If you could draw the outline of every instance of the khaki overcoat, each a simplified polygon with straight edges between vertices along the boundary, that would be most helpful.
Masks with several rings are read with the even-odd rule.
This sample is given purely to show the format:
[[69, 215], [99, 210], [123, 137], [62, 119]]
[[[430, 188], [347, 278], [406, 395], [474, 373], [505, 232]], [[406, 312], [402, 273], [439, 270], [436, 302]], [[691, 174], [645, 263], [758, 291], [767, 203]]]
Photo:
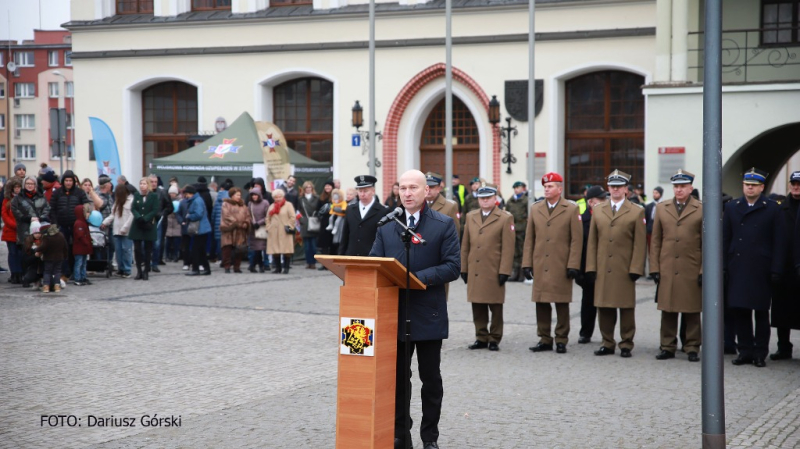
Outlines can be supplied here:
[[294, 254], [294, 234], [287, 234], [284, 227], [289, 226], [295, 229], [295, 210], [293, 206], [290, 202], [286, 201], [281, 208], [279, 214], [273, 215], [270, 213], [277, 207], [274, 203], [269, 206], [266, 220], [268, 236], [266, 250], [268, 254]]
[[546, 200], [540, 201], [532, 205], [529, 211], [523, 251], [522, 268], [533, 268], [534, 281], [532, 297], [532, 302], [557, 303], [568, 303], [572, 301], [573, 280], [567, 278], [567, 268], [580, 270], [583, 241], [583, 228], [578, 206], [574, 203], [561, 198], [550, 214]]
[[657, 204], [651, 239], [650, 258], [650, 273], [661, 273], [657, 293], [658, 310], [685, 313], [698, 313], [702, 311], [702, 289], [698, 284], [698, 278], [702, 271], [702, 242], [703, 208], [701, 201], [690, 197], [679, 217], [674, 201], [664, 202]]
[[445, 198], [441, 195], [437, 195], [436, 200], [432, 202], [430, 206], [432, 210], [439, 212], [450, 217], [454, 220], [456, 227], [457, 232], [460, 234], [460, 230], [461, 226], [460, 220], [458, 216], [458, 206], [456, 202]]
[[635, 295], [635, 282], [630, 279], [629, 273], [643, 275], [646, 249], [646, 227], [644, 219], [644, 208], [625, 200], [619, 210], [612, 216], [610, 201], [603, 202], [593, 208], [589, 239], [587, 245], [586, 272], [596, 272], [596, 278], [594, 302], [596, 307], [619, 308], [634, 308], [636, 300]]
[[495, 207], [483, 222], [480, 209], [474, 210], [467, 215], [462, 241], [461, 252], [461, 271], [468, 273], [467, 294], [467, 301], [476, 303], [497, 304], [504, 304], [505, 294], [505, 286], [499, 286], [499, 274], [511, 275], [513, 262], [515, 234], [513, 228], [514, 219], [512, 215]]

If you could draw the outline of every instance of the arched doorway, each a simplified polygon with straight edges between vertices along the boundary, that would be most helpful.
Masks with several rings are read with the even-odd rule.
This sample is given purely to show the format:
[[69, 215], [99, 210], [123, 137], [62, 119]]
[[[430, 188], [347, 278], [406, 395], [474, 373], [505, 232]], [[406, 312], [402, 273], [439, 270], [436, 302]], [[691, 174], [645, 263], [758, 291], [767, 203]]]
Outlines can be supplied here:
[[644, 183], [644, 99], [641, 89], [645, 79], [639, 75], [621, 71], [599, 71], [573, 78], [565, 83], [566, 118], [565, 131], [565, 152], [566, 195], [573, 198], [580, 197], [586, 184], [605, 184], [605, 177], [616, 168], [632, 175], [632, 184]]
[[177, 153], [189, 147], [188, 136], [198, 133], [198, 112], [197, 87], [182, 82], [171, 81], [156, 84], [142, 91], [143, 135], [143, 173], [147, 173], [150, 164], [153, 159], [170, 155]]
[[[479, 157], [480, 149], [480, 142], [479, 133], [473, 115], [467, 107], [461, 100], [454, 96], [453, 101], [452, 126], [453, 138], [453, 173], [458, 175], [465, 184], [470, 179], [479, 175], [480, 163]], [[445, 99], [443, 98], [433, 109], [427, 117], [421, 136], [420, 147], [420, 169], [424, 172], [430, 171], [445, 175]]]
[[757, 136], [745, 144], [724, 163], [722, 170], [722, 190], [735, 198], [742, 195], [742, 174], [751, 167], [757, 167], [770, 173], [765, 190], [768, 194], [776, 183], [786, 183], [785, 179], [777, 179], [776, 174], [800, 149], [800, 123], [790, 123], [768, 130]]

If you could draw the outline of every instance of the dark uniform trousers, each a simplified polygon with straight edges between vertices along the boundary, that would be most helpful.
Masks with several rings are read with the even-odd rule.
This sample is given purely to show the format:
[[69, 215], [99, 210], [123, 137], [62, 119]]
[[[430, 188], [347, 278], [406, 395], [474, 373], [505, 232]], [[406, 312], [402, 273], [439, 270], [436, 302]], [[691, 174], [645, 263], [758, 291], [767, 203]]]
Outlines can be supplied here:
[[[500, 343], [503, 335], [503, 304], [472, 303], [472, 308], [473, 318], [476, 334], [476, 340], [486, 343], [491, 342]], [[489, 316], [491, 312], [491, 324]]]
[[[766, 358], [768, 354], [771, 330], [768, 310], [756, 310], [741, 308], [731, 308], [734, 320], [738, 345], [737, 348], [741, 357], [746, 358]], [[755, 315], [755, 335], [753, 329], [753, 315]]]
[[598, 322], [603, 342], [602, 346], [613, 350], [617, 346], [614, 337], [614, 330], [616, 326], [617, 316], [617, 310], [619, 310], [620, 328], [620, 341], [619, 345], [620, 349], [627, 349], [632, 350], [634, 346], [633, 340], [636, 328], [635, 323], [635, 308], [616, 308], [598, 307]]
[[684, 352], [698, 352], [701, 344], [701, 313], [682, 313], [662, 311], [661, 320], [661, 342], [660, 349], [675, 353], [677, 349], [678, 321], [679, 315], [682, 315], [682, 325], [681, 332]]
[[[537, 328], [537, 334], [543, 344], [553, 345], [553, 339], [551, 335], [552, 309], [551, 303], [542, 303], [536, 302]], [[555, 331], [555, 343], [567, 344], [570, 327], [569, 303], [554, 303], [555, 305], [557, 319]]]
[[515, 252], [512, 269], [519, 270], [521, 266], [526, 232], [524, 229], [521, 231], [515, 231]]
[[588, 338], [592, 337], [595, 327], [597, 313], [597, 309], [594, 305], [595, 284], [592, 282], [584, 281], [582, 287], [581, 312], [581, 327], [579, 332], [579, 336]]
[[[408, 342], [411, 360], [416, 349], [419, 374], [422, 384], [421, 392], [422, 414], [420, 429], [420, 436], [423, 441], [438, 441], [439, 434], [438, 425], [440, 419], [443, 394], [443, 386], [440, 369], [442, 340], [429, 340], [425, 341], [414, 341]], [[397, 347], [395, 409], [395, 438], [404, 438], [405, 426], [405, 419], [410, 413], [410, 402], [406, 402], [404, 386], [408, 385], [410, 391], [412, 373], [410, 367], [403, 376], [403, 368], [405, 364], [405, 342], [398, 340]], [[411, 441], [410, 433], [405, 435], [406, 441]]]

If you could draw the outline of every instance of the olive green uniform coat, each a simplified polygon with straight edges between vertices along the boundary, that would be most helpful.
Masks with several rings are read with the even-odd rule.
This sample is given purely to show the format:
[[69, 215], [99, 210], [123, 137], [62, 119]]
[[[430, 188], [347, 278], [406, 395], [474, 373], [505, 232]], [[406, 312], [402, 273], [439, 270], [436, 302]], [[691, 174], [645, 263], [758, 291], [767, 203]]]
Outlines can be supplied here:
[[532, 297], [532, 302], [551, 303], [571, 303], [573, 280], [567, 278], [567, 268], [580, 270], [583, 240], [583, 225], [576, 204], [561, 198], [552, 212], [548, 212], [548, 204], [546, 199], [531, 205], [527, 223], [522, 264], [522, 268], [533, 268], [534, 282]]
[[594, 303], [596, 307], [613, 308], [634, 308], [636, 303], [635, 284], [629, 277], [630, 273], [643, 275], [646, 249], [646, 230], [643, 207], [625, 200], [618, 211], [612, 217], [611, 202], [607, 201], [597, 205], [593, 210], [587, 247], [586, 272], [596, 272], [596, 279]]
[[495, 206], [486, 219], [482, 220], [480, 209], [470, 212], [467, 216], [462, 240], [461, 253], [461, 270], [468, 274], [467, 293], [468, 302], [491, 304], [504, 304], [505, 292], [505, 285], [499, 286], [499, 274], [510, 275], [512, 269], [514, 250], [513, 216]]

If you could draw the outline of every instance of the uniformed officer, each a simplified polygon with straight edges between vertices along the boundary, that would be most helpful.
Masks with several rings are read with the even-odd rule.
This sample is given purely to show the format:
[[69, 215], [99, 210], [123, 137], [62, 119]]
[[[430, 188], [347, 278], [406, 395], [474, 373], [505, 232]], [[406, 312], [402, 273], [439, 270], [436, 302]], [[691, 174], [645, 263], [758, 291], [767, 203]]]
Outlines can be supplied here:
[[590, 232], [591, 221], [594, 208], [600, 203], [604, 202], [609, 194], [599, 185], [597, 186], [591, 186], [586, 192], [584, 197], [586, 201], [587, 208], [581, 215], [582, 224], [584, 233], [582, 251], [580, 274], [575, 282], [582, 288], [581, 311], [581, 327], [579, 331], [579, 344], [585, 344], [590, 342], [595, 328], [597, 314], [597, 310], [594, 304], [595, 281], [587, 278], [586, 273], [586, 261], [587, 245]]
[[[728, 297], [728, 306], [733, 317], [738, 343], [739, 356], [732, 361], [734, 365], [753, 364], [758, 367], [765, 367], [770, 335], [769, 311], [774, 283], [780, 282], [784, 264], [784, 238], [779, 205], [763, 196], [763, 192], [768, 173], [754, 167], [744, 173], [743, 182], [744, 196], [732, 201], [725, 209], [723, 216], [723, 258]], [[755, 315], [755, 333], [753, 323], [753, 315]]]
[[476, 177], [471, 180], [470, 186], [470, 192], [466, 196], [462, 209], [461, 216], [462, 225], [464, 225], [466, 219], [466, 215], [471, 211], [479, 208], [477, 197], [477, 192], [479, 188], [485, 186], [485, 181], [480, 178]]
[[455, 201], [447, 199], [441, 194], [442, 190], [442, 175], [431, 172], [426, 172], [426, 182], [430, 189], [426, 194], [426, 201], [428, 206], [433, 210], [439, 212], [452, 218], [456, 225], [457, 232], [460, 232], [460, 221], [458, 215], [458, 205]]
[[573, 280], [579, 275], [583, 238], [583, 230], [578, 205], [562, 198], [563, 186], [563, 179], [560, 174], [551, 172], [544, 175], [541, 181], [544, 188], [545, 199], [532, 205], [530, 209], [523, 252], [522, 268], [525, 278], [530, 279], [536, 278], [533, 288], [532, 300], [536, 303], [538, 344], [529, 348], [532, 352], [553, 351], [553, 338], [551, 332], [552, 308], [550, 303], [555, 303], [557, 319], [555, 333], [556, 353], [565, 353], [570, 327], [569, 304], [572, 300], [572, 290]]
[[631, 356], [635, 331], [635, 282], [643, 274], [646, 249], [646, 231], [643, 207], [627, 201], [627, 186], [632, 176], [615, 169], [607, 178], [610, 195], [610, 201], [598, 204], [594, 210], [587, 247], [586, 275], [590, 279], [596, 279], [595, 290], [595, 305], [598, 309], [598, 322], [603, 341], [602, 345], [594, 354], [600, 356], [614, 354], [616, 345], [614, 334], [617, 318], [617, 309], [619, 309], [620, 331], [620, 356], [626, 358]]
[[477, 349], [488, 348], [492, 351], [497, 351], [503, 335], [503, 306], [505, 295], [505, 284], [511, 272], [514, 252], [514, 217], [496, 206], [497, 192], [495, 188], [486, 186], [479, 189], [477, 196], [480, 207], [467, 215], [462, 239], [461, 254], [461, 278], [467, 285], [467, 300], [471, 303], [476, 334], [476, 340], [468, 349]]
[[656, 301], [661, 312], [661, 350], [655, 359], [662, 360], [674, 358], [677, 347], [678, 322], [679, 314], [683, 314], [683, 320], [686, 325], [686, 335], [684, 349], [688, 354], [688, 361], [695, 362], [700, 360], [698, 355], [701, 342], [702, 278], [702, 231], [703, 225], [702, 202], [691, 196], [694, 174], [681, 169], [671, 177], [674, 196], [673, 201], [660, 204], [655, 210], [650, 251], [650, 275], [658, 285]]
[[[773, 299], [771, 317], [771, 325], [777, 328], [778, 343], [776, 352], [770, 355], [771, 360], [791, 359], [793, 346], [790, 340], [791, 329], [800, 330], [800, 303], [797, 299], [800, 291], [800, 274], [795, 271], [793, 258], [787, 254], [782, 282], [778, 284]], [[800, 171], [791, 172], [789, 183], [789, 193], [784, 201], [780, 205], [780, 215], [784, 223], [787, 238], [783, 243], [783, 247], [788, 250], [797, 244], [800, 237], [796, 232], [792, 232], [800, 223]]]
[[352, 204], [348, 205], [345, 214], [341, 240], [339, 247], [339, 254], [353, 256], [367, 256], [371, 250], [377, 231], [377, 222], [389, 212], [379, 201], [375, 194], [375, 184], [378, 178], [368, 175], [364, 175], [355, 177], [357, 195]]
[[522, 256], [528, 217], [529, 201], [527, 187], [524, 182], [518, 181], [513, 184], [514, 194], [507, 202], [505, 210], [512, 214], [514, 218], [515, 236], [515, 248], [514, 261], [511, 276], [509, 281], [514, 282], [522, 282], [524, 278], [521, 271]]

